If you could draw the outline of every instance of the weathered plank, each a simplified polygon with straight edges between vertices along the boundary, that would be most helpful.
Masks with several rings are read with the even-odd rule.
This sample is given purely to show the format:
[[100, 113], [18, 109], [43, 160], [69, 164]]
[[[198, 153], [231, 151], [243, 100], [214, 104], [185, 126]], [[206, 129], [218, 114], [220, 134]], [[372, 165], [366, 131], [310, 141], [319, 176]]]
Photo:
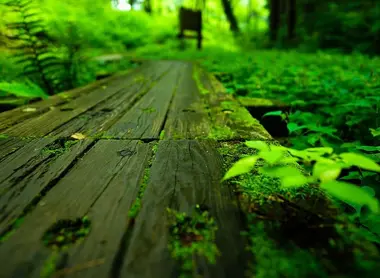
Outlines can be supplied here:
[[[116, 81], [121, 78], [123, 78], [124, 72], [99, 81], [94, 82], [85, 86], [78, 88], [52, 96], [45, 100], [40, 101], [27, 105], [22, 106], [6, 112], [0, 113], [0, 131], [10, 127], [16, 123], [20, 123], [25, 120], [36, 117], [51, 110], [50, 107], [57, 107], [63, 105], [69, 101], [89, 93], [98, 88], [108, 83]], [[32, 108], [27, 112], [23, 111], [27, 108]]]
[[[105, 140], [97, 143], [73, 167], [48, 193], [30, 214], [26, 215], [24, 221], [19, 229], [15, 230], [13, 235], [0, 246], [0, 261], [6, 262], [1, 269], [2, 277], [39, 277], [40, 272], [47, 258], [51, 255], [51, 251], [43, 245], [40, 240], [44, 233], [52, 224], [61, 219], [74, 219], [86, 215], [96, 202], [100, 202], [95, 211], [100, 214], [106, 211], [98, 212], [102, 205], [106, 206], [104, 201], [98, 201], [103, 192], [108, 189], [108, 194], [112, 193], [113, 197], [122, 192], [125, 187], [132, 187], [125, 192], [134, 192], [138, 179], [142, 174], [147, 157], [147, 147], [135, 141], [119, 141]], [[96, 223], [94, 237], [100, 236], [101, 223]], [[121, 235], [126, 222], [122, 222], [120, 229], [113, 236]], [[127, 204], [122, 201], [119, 205], [125, 208]], [[117, 209], [117, 203], [114, 203], [115, 207], [109, 209]], [[106, 218], [107, 214], [97, 215]], [[98, 255], [104, 255], [101, 250]], [[122, 214], [117, 220], [122, 219]], [[127, 210], [124, 215], [126, 218]], [[106, 194], [103, 198], [107, 198]]]
[[[128, 234], [131, 228], [130, 220], [128, 216], [128, 212], [137, 196], [144, 168], [152, 155], [152, 144], [138, 144], [135, 149], [136, 153], [136, 158], [128, 163], [115, 177], [110, 184], [91, 208], [88, 215], [92, 222], [91, 232], [84, 242], [78, 245], [72, 247], [68, 254], [68, 260], [66, 268], [60, 272], [67, 273], [65, 277], [76, 277], [80, 278], [90, 277], [110, 277], [118, 266], [115, 262], [118, 260], [119, 253], [126, 252], [123, 240], [127, 240]], [[102, 261], [99, 266], [81, 269], [87, 262]]]
[[13, 136], [43, 136], [49, 133], [75, 117], [79, 115], [101, 102], [111, 97], [118, 92], [136, 82], [144, 82], [144, 71], [149, 70], [149, 63], [148, 65], [143, 66], [130, 74], [119, 78], [114, 82], [112, 82], [103, 87], [97, 88], [90, 93], [75, 99], [59, 107], [52, 109], [38, 117], [26, 120], [3, 131], [5, 134]]
[[258, 120], [252, 117], [246, 108], [245, 108], [236, 101], [231, 94], [228, 94], [222, 84], [212, 75], [204, 71], [198, 66], [197, 69], [197, 74], [200, 84], [197, 86], [203, 86], [205, 91], [209, 93], [204, 94], [205, 97], [209, 106], [210, 115], [213, 126], [213, 130], [209, 137], [218, 140], [274, 140], [271, 136], [260, 123]]
[[165, 61], [157, 64], [170, 68], [169, 72], [160, 79], [140, 101], [121, 118], [106, 132], [106, 136], [127, 139], [158, 139], [161, 130], [164, 124], [173, 95], [183, 71], [183, 64], [180, 62], [175, 62]]
[[60, 178], [74, 161], [76, 157], [82, 153], [92, 142], [91, 140], [79, 141], [70, 141], [75, 144], [71, 146], [65, 145], [66, 140], [59, 140], [55, 141], [51, 138], [43, 138], [41, 139], [35, 139], [13, 154], [5, 159], [0, 163], [1, 174], [0, 181], [0, 234], [3, 234], [10, 226], [35, 199], [39, 195], [53, 186], [54, 182]]
[[196, 204], [208, 205], [211, 215], [216, 218], [219, 229], [217, 233], [217, 244], [223, 256], [217, 261], [217, 266], [199, 265], [198, 268], [202, 277], [243, 277], [238, 275], [244, 270], [244, 262], [240, 257], [244, 252], [240, 230], [239, 211], [232, 196], [229, 188], [220, 185], [220, 180], [222, 176], [222, 166], [219, 154], [215, 150], [216, 146], [214, 142], [206, 141], [180, 140], [172, 140], [168, 141], [160, 141], [155, 161], [152, 166], [150, 179], [142, 200], [142, 208], [136, 220], [134, 229], [124, 263], [120, 272], [120, 277], [140, 278], [157, 277], [176, 277], [176, 266], [167, 249], [169, 237], [167, 207], [190, 214]]
[[197, 84], [193, 77], [194, 66], [190, 62], [183, 65], [184, 68], [183, 77], [182, 77], [175, 94], [172, 105], [167, 118], [164, 129], [165, 131], [165, 138], [170, 139], [194, 139], [200, 137], [202, 138], [207, 137], [211, 130], [211, 125], [205, 107], [205, 105]]
[[105, 131], [120, 118], [144, 96], [147, 92], [168, 70], [168, 65], [163, 65], [151, 64], [149, 67], [149, 71], [145, 72], [143, 78], [143, 82], [136, 82], [127, 86], [111, 97], [100, 103], [79, 116], [74, 118], [48, 135], [57, 136], [69, 136], [75, 133], [80, 133], [86, 136], [94, 136]]
[[0, 138], [0, 161], [1, 161], [7, 156], [13, 153], [31, 141], [31, 138], [21, 138], [7, 137], [3, 137], [5, 138]]

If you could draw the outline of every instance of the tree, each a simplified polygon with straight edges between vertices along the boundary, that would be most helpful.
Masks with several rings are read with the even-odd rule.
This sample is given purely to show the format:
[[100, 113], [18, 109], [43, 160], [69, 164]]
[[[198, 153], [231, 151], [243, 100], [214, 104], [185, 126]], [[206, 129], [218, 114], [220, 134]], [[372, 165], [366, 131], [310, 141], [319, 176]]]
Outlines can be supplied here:
[[240, 31], [237, 20], [233, 12], [233, 9], [230, 0], [222, 0], [222, 4], [224, 12], [230, 25], [230, 30], [235, 33], [240, 33]]
[[277, 39], [278, 32], [280, 27], [281, 15], [280, 13], [281, 9], [281, 0], [270, 0], [269, 3], [270, 14], [269, 18], [270, 24], [269, 23], [270, 31], [269, 29], [270, 36], [270, 40], [274, 43]]

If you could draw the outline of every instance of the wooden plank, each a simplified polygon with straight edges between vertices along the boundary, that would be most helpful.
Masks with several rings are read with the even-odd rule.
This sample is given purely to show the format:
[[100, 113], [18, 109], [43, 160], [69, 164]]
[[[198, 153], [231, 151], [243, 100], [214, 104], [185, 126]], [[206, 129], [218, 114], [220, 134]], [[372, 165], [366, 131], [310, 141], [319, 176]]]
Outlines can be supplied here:
[[71, 101], [64, 105], [49, 111], [36, 118], [26, 120], [21, 123], [4, 130], [4, 133], [13, 136], [43, 136], [49, 133], [75, 117], [79, 115], [101, 102], [111, 97], [122, 89], [136, 82], [145, 82], [145, 79], [143, 78], [144, 70], [148, 70], [148, 65], [146, 65], [133, 72], [129, 75], [125, 76], [125, 78], [121, 77], [114, 82], [107, 84], [107, 87], [103, 87], [97, 88], [89, 94], [87, 94]]
[[158, 139], [161, 130], [164, 124], [172, 98], [178, 82], [183, 70], [183, 64], [179, 62], [162, 61], [156, 64], [171, 68], [169, 72], [158, 81], [144, 97], [106, 132], [106, 136], [108, 136], [125, 139]]
[[7, 156], [13, 153], [31, 141], [31, 138], [21, 138], [7, 137], [3, 137], [5, 138], [0, 138], [0, 162]]
[[209, 137], [218, 140], [274, 140], [271, 136], [260, 123], [259, 121], [251, 116], [247, 109], [242, 106], [239, 102], [235, 100], [231, 94], [228, 94], [223, 86], [213, 75], [206, 72], [197, 65], [197, 75], [200, 82], [199, 86], [203, 86], [205, 91], [209, 93], [204, 94], [209, 106], [210, 115], [213, 126], [213, 129]]
[[239, 212], [229, 188], [220, 185], [220, 180], [223, 174], [221, 158], [215, 149], [216, 143], [209, 141], [178, 140], [160, 141], [155, 161], [152, 166], [150, 179], [142, 200], [142, 208], [136, 220], [134, 230], [130, 240], [130, 245], [120, 272], [120, 277], [138, 278], [159, 277], [177, 277], [177, 268], [167, 249], [169, 238], [167, 207], [190, 214], [196, 204], [208, 205], [211, 215], [216, 218], [219, 229], [217, 233], [217, 244], [222, 254], [215, 267], [204, 264], [198, 266], [200, 277], [243, 277], [238, 274], [244, 271], [245, 263], [240, 256], [244, 251], [244, 245], [240, 236], [241, 224], [239, 218]]
[[[81, 154], [92, 142], [92, 140], [72, 141], [66, 141], [62, 139], [54, 141], [52, 138], [44, 138], [40, 139], [35, 139], [13, 154], [5, 159], [0, 163], [1, 174], [0, 181], [0, 235], [8, 230], [13, 222], [24, 212], [28, 205], [37, 200], [42, 192], [46, 193], [49, 188], [53, 186], [55, 181], [59, 179], [71, 165], [77, 156]], [[69, 145], [64, 145], [68, 143], [74, 144], [69, 147]]]
[[[67, 273], [65, 277], [91, 278], [94, 277], [110, 277], [115, 268], [114, 261], [118, 261], [119, 252], [124, 252], [126, 247], [123, 242], [128, 240], [128, 235], [133, 226], [129, 219], [128, 212], [137, 196], [141, 182], [142, 177], [148, 161], [152, 155], [152, 143], [148, 144], [138, 144], [136, 147], [136, 159], [129, 162], [118, 174], [91, 208], [88, 215], [92, 222], [91, 232], [84, 242], [71, 248], [69, 252], [68, 261], [65, 268]], [[86, 268], [81, 270], [80, 267], [85, 265], [89, 262], [95, 262], [100, 260], [102, 263], [96, 267]], [[78, 268], [80, 271], [73, 271]]]
[[76, 133], [80, 133], [86, 136], [96, 136], [100, 133], [105, 131], [120, 118], [144, 96], [148, 91], [167, 71], [168, 67], [155, 64], [151, 64], [148, 71], [144, 74], [144, 82], [137, 82], [124, 88], [114, 95], [77, 117], [76, 117], [52, 132], [48, 135], [65, 137]]
[[203, 99], [200, 94], [198, 86], [193, 77], [194, 64], [186, 63], [184, 66], [184, 70], [183, 77], [179, 83], [173, 101], [164, 129], [166, 139], [195, 139], [199, 137], [207, 137], [211, 130], [211, 126]]
[[[104, 199], [99, 199], [104, 191], [113, 196], [106, 195], [101, 198], [116, 198], [119, 193], [135, 192], [138, 178], [141, 177], [147, 157], [147, 146], [136, 141], [121, 141], [105, 140], [99, 142], [88, 152], [73, 167], [47, 194], [39, 205], [26, 216], [22, 224], [9, 239], [2, 243], [0, 250], [0, 260], [7, 263], [2, 266], [2, 277], [39, 277], [43, 265], [52, 253], [49, 249], [42, 245], [40, 240], [44, 233], [52, 224], [61, 219], [74, 219], [85, 216], [93, 206], [97, 203], [94, 213], [100, 213], [94, 215], [94, 221], [106, 216], [105, 212], [108, 208], [100, 206], [108, 206], [111, 211], [117, 207], [118, 203], [106, 204]], [[102, 223], [95, 223], [94, 241], [98, 238]], [[120, 225], [119, 229], [112, 235], [116, 236], [123, 232], [124, 225]], [[125, 200], [118, 204], [124, 209], [129, 201]], [[109, 230], [103, 227], [103, 232], [107, 233]], [[102, 250], [99, 250], [97, 254], [102, 254]], [[120, 153], [121, 149], [126, 152]], [[102, 207], [103, 212], [99, 211]], [[127, 189], [124, 187], [132, 187]]]
[[[125, 73], [121, 74], [115, 74], [115, 75], [105, 79], [91, 83], [85, 86], [68, 91], [60, 93], [56, 95], [50, 97], [46, 100], [42, 100], [37, 102], [22, 106], [6, 112], [0, 113], [0, 131], [1, 131], [25, 120], [36, 117], [50, 111], [50, 107], [57, 107], [63, 105], [69, 101], [89, 93], [94, 90], [106, 84], [120, 79], [120, 75], [124, 75]], [[28, 112], [24, 112], [24, 108], [33, 108]]]

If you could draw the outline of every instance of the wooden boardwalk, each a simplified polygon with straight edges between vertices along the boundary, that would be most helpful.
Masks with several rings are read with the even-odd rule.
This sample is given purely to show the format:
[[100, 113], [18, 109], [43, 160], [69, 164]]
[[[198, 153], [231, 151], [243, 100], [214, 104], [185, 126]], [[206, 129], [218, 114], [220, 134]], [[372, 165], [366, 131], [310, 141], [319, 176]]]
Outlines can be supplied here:
[[[243, 221], [239, 205], [231, 188], [220, 183], [224, 171], [222, 158], [217, 149], [221, 143], [250, 139], [257, 140], [272, 140], [271, 136], [224, 89], [213, 77], [194, 64], [177, 61], [147, 62], [132, 72], [117, 75], [82, 88], [54, 96], [46, 100], [0, 114], [0, 260], [1, 264], [0, 277], [95, 277], [126, 277], [131, 278], [178, 277], [185, 262], [173, 258], [168, 247], [173, 238], [168, 207], [176, 212], [184, 212], [193, 218], [197, 204], [213, 218], [217, 227], [215, 242], [220, 254], [214, 265], [202, 257], [193, 257], [197, 267], [192, 270], [193, 277], [243, 277], [247, 267], [244, 238], [240, 234]], [[182, 239], [182, 244], [186, 246], [191, 241]]]
[[197, 203], [215, 219], [217, 227], [215, 243], [220, 253], [215, 264], [210, 263], [204, 258], [195, 258], [197, 267], [195, 277], [243, 277], [246, 268], [244, 239], [240, 235], [242, 222], [240, 209], [230, 187], [221, 185], [220, 180], [224, 174], [222, 158], [217, 151], [219, 142], [249, 139], [271, 140], [270, 136], [248, 112], [235, 101], [213, 77], [194, 64], [176, 61], [146, 62], [136, 70], [99, 81], [91, 85], [55, 96], [47, 100], [0, 114], [0, 225], [1, 243], [0, 247], [1, 277], [126, 277], [130, 278], [167, 277], [178, 277], [184, 262], [174, 259], [168, 248], [172, 236], [167, 208], [193, 216]]

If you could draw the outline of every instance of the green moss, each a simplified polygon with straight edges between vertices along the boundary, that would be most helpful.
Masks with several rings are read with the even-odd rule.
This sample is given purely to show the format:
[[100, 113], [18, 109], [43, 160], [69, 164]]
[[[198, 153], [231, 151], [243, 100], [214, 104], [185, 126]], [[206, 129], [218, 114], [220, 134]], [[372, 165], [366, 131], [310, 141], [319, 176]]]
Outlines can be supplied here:
[[74, 145], [79, 141], [74, 139], [68, 138], [59, 138], [54, 142], [41, 150], [41, 153], [44, 155], [50, 155], [59, 156], [66, 152]]
[[192, 76], [198, 88], [201, 95], [205, 95], [209, 94], [209, 92], [204, 86], [200, 78], [201, 74], [201, 70], [198, 66], [194, 65], [193, 68], [193, 74]]
[[156, 109], [153, 107], [149, 107], [147, 108], [140, 109], [143, 111], [141, 112], [150, 113], [156, 112]]
[[0, 134], [0, 141], [2, 139], [6, 139], [10, 137], [6, 134]]
[[239, 97], [238, 100], [243, 106], [269, 106], [267, 107], [275, 106], [275, 103], [271, 100], [263, 98], [257, 98], [243, 97]]
[[181, 263], [181, 271], [180, 276], [181, 278], [194, 277], [197, 267], [197, 259], [204, 258], [211, 264], [215, 264], [216, 260], [220, 253], [215, 243], [215, 235], [217, 230], [217, 226], [214, 219], [209, 214], [207, 210], [203, 206], [197, 205], [194, 210], [191, 216], [186, 215], [186, 213], [181, 213], [171, 209], [167, 209], [169, 215], [170, 229], [170, 236], [169, 249], [173, 258]]
[[163, 130], [161, 131], [159, 136], [160, 140], [164, 140], [165, 136], [165, 130]]
[[144, 174], [142, 182], [140, 186], [138, 194], [130, 209], [128, 213], [128, 217], [131, 219], [135, 219], [137, 216], [141, 208], [141, 200], [143, 196], [149, 180], [150, 174], [150, 168], [146, 168], [144, 171]]
[[52, 277], [56, 270], [56, 267], [59, 260], [59, 256], [58, 252], [54, 251], [46, 260], [43, 265], [40, 274], [40, 278], [47, 278]]
[[15, 220], [11, 225], [9, 229], [2, 234], [0, 236], [0, 243], [4, 242], [5, 241], [9, 238], [10, 238], [17, 228], [19, 228], [22, 223], [24, 220], [24, 216], [21, 216]]
[[151, 158], [148, 162], [148, 164], [144, 171], [143, 179], [142, 180], [137, 196], [128, 212], [128, 216], [131, 220], [135, 219], [140, 211], [141, 207], [141, 201], [143, 197], [144, 193], [149, 181], [151, 168], [153, 162], [155, 158], [156, 153], [158, 150], [158, 143], [155, 143], [152, 148], [152, 152], [153, 154]]
[[235, 133], [230, 127], [226, 126], [212, 126], [211, 130], [207, 137], [207, 139], [219, 140], [223, 140], [233, 138], [235, 134]]
[[51, 226], [44, 234], [42, 238], [43, 243], [54, 250], [58, 250], [69, 246], [77, 242], [87, 236], [90, 231], [91, 222], [87, 216], [73, 220], [66, 219], [58, 221]]
[[250, 243], [250, 250], [254, 257], [254, 263], [250, 265], [251, 277], [262, 278], [299, 277], [328, 277], [314, 257], [310, 253], [289, 244], [286, 249], [280, 248], [276, 242], [265, 232], [265, 224], [262, 222], [256, 222], [249, 225], [248, 233], [246, 234]]

